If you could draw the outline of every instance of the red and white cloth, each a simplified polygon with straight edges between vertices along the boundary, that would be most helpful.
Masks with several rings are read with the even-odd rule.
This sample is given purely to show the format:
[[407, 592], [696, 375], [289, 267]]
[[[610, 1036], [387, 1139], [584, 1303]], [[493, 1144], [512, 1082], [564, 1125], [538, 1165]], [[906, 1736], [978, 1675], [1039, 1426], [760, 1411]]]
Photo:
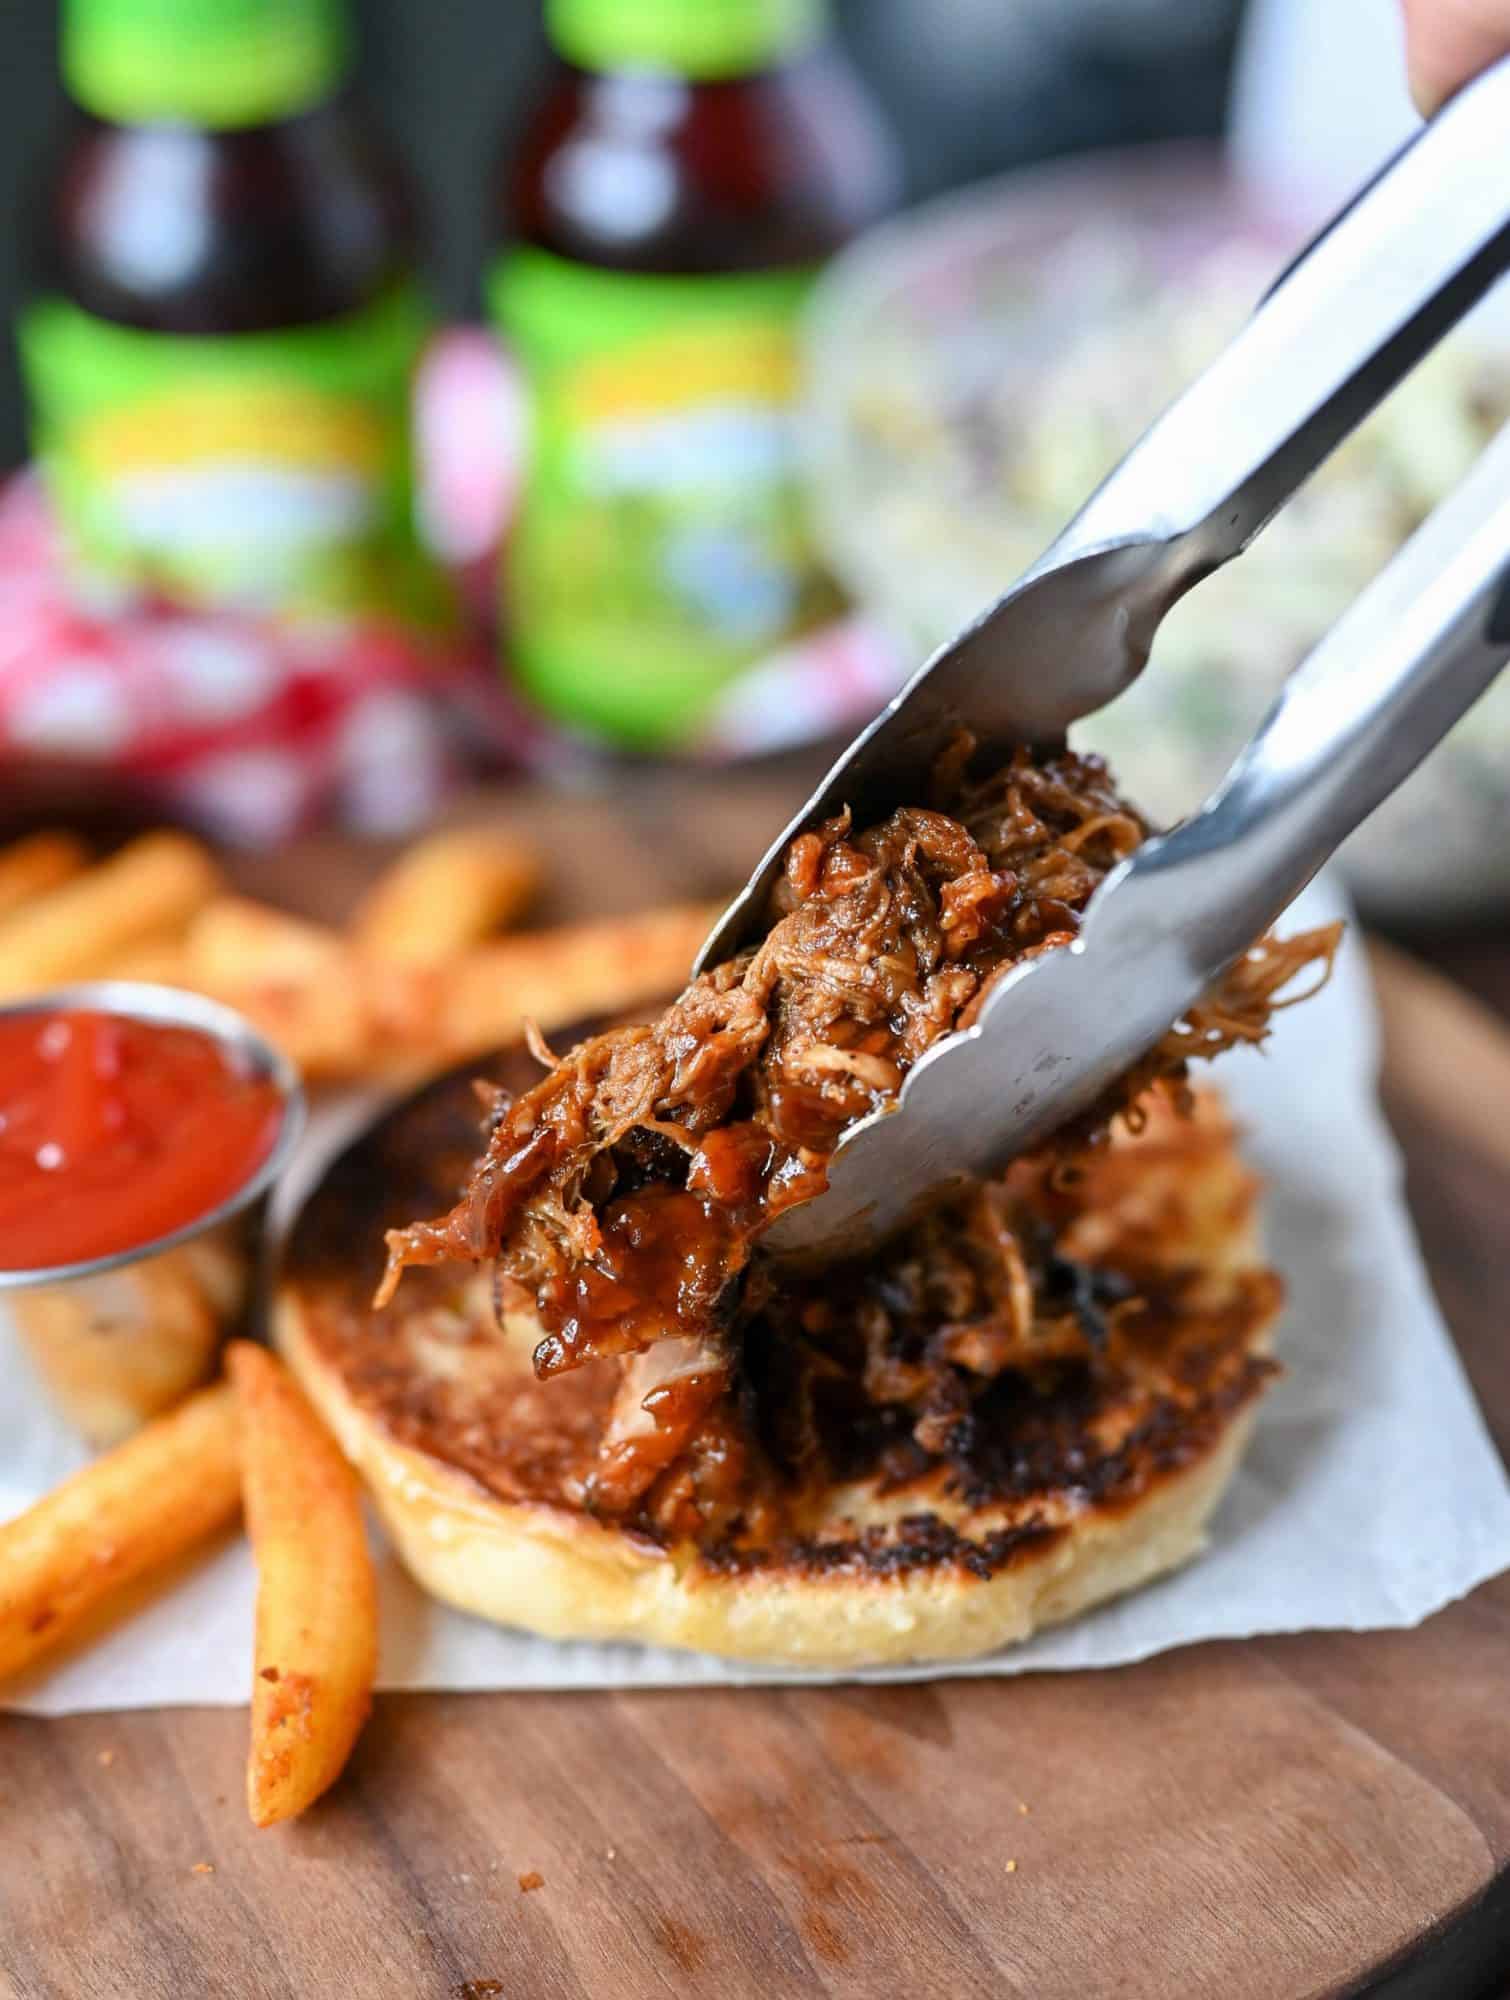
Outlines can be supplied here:
[[[401, 832], [425, 821], [481, 749], [495, 761], [546, 769], [576, 755], [509, 696], [495, 665], [490, 634], [497, 554], [517, 490], [523, 410], [516, 377], [490, 336], [479, 329], [457, 329], [438, 339], [421, 372], [416, 410], [422, 528], [437, 557], [455, 574], [472, 635], [442, 658], [390, 625], [345, 621], [326, 625], [192, 614], [166, 606], [92, 608], [69, 591], [47, 502], [35, 474], [23, 471], [0, 492], [0, 761], [61, 760], [123, 775], [170, 811], [242, 844], [271, 844], [322, 818], [376, 832]], [[711, 719], [698, 753], [716, 761], [773, 751], [854, 725], [881, 706], [898, 684], [897, 662], [861, 618], [847, 618], [758, 664], [730, 688]]]
[[161, 608], [107, 616], [79, 606], [65, 588], [46, 501], [34, 476], [21, 475], [0, 496], [0, 748], [12, 761], [62, 762], [72, 773], [85, 764], [120, 773], [175, 813], [233, 840], [272, 843], [324, 813], [379, 830], [403, 830], [435, 806], [455, 773], [424, 668], [402, 634], [356, 626], [280, 628], [251, 618], [198, 616]]

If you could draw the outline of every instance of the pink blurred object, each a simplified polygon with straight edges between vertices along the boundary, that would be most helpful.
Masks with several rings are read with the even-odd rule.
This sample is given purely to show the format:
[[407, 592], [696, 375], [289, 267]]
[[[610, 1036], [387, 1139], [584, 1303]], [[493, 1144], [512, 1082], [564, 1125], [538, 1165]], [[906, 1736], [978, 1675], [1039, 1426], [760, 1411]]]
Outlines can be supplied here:
[[901, 685], [907, 666], [896, 649], [869, 620], [857, 613], [830, 623], [749, 668], [721, 695], [695, 748], [695, 754], [720, 762], [781, 751], [828, 735], [850, 732], [879, 711]]
[[250, 617], [196, 615], [155, 606], [106, 615], [76, 602], [66, 589], [47, 503], [33, 474], [21, 474], [0, 495], [0, 755], [119, 773], [166, 810], [233, 842], [265, 845], [327, 816], [374, 831], [403, 831], [433, 812], [457, 773], [437, 695], [439, 670], [418, 655], [404, 634], [384, 627], [349, 624], [283, 626]]
[[[320, 820], [381, 833], [402, 833], [428, 819], [476, 756], [551, 774], [592, 759], [530, 716], [502, 683], [491, 656], [497, 556], [517, 490], [524, 423], [518, 377], [487, 332], [462, 327], [438, 339], [419, 374], [416, 414], [420, 522], [428, 544], [456, 578], [474, 635], [442, 658], [395, 627], [365, 622], [296, 623], [227, 614], [208, 617], [154, 604], [103, 607], [82, 603], [68, 588], [46, 499], [34, 472], [19, 473], [0, 492], [0, 761], [58, 761], [120, 775], [162, 808], [237, 844], [270, 845]], [[861, 618], [846, 618], [752, 667], [723, 696], [692, 753], [713, 761], [764, 753], [852, 727], [883, 704], [900, 682], [899, 662]]]
[[422, 366], [416, 390], [416, 451], [420, 466], [420, 518], [426, 541], [448, 567], [461, 571], [486, 566], [491, 583], [501, 539], [519, 491], [526, 419], [522, 380], [490, 332], [480, 327], [456, 327], [435, 341]]

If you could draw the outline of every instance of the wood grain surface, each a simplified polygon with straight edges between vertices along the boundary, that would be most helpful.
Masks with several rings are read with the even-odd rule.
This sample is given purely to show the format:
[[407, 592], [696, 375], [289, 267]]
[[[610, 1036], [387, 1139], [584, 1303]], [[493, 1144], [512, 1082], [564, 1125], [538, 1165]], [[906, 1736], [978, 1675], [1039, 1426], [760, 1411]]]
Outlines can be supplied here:
[[[1324, 1635], [1193, 1648], [1115, 1673], [886, 1688], [383, 1698], [345, 1782], [302, 1824], [256, 1834], [240, 1800], [245, 1715], [205, 1710], [41, 1721], [0, 1717], [0, 1992], [9, 2000], [308, 2000], [532, 2000], [658, 1996], [1028, 1996], [1028, 2000], [1289, 1999], [1360, 1992], [1476, 2000], [1510, 1967], [1510, 1583], [1504, 1578], [1410, 1634]], [[1389, 1055], [1385, 1098], [1409, 1162], [1411, 1200], [1440, 1297], [1502, 1449], [1510, 1445], [1510, 1237], [1510, 1042], [1490, 1011], [1398, 955], [1380, 955]], [[725, 888], [777, 824], [806, 773], [643, 781], [571, 800], [517, 792], [473, 808], [527, 829], [557, 854], [556, 915]], [[372, 854], [328, 840], [242, 871], [249, 886], [336, 914], [374, 866]], [[1510, 968], [1510, 948], [1481, 954], [1489, 987]], [[1454, 1062], [1473, 1087], [1443, 1090]]]

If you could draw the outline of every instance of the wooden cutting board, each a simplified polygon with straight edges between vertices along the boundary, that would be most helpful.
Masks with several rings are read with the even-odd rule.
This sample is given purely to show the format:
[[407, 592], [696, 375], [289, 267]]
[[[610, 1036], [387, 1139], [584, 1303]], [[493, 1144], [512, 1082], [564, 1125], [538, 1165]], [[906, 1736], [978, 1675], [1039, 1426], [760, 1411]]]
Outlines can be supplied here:
[[[804, 1995], [1269, 2000], [1369, 1992], [1473, 2000], [1510, 1968], [1510, 1580], [1502, 1579], [1413, 1633], [1311, 1636], [1194, 1648], [1116, 1673], [805, 1691], [383, 1697], [346, 1781], [301, 1825], [254, 1834], [240, 1802], [245, 1715], [221, 1710], [90, 1716], [55, 1722], [0, 1717], [0, 1994], [11, 2000], [160, 1996], [165, 2000], [481, 2000]], [[1510, 1039], [1485, 1009], [1401, 959], [1380, 959], [1389, 1052], [1386, 1099], [1407, 1153], [1412, 1203], [1441, 1299], [1500, 1444], [1510, 1443]], [[807, 773], [767, 778], [645, 779], [572, 800], [518, 791], [476, 804], [557, 850], [557, 915], [723, 889], [784, 817]], [[335, 915], [375, 865], [376, 851], [329, 839], [242, 870], [249, 888]], [[1489, 979], [1510, 969], [1510, 947], [1480, 954]]]

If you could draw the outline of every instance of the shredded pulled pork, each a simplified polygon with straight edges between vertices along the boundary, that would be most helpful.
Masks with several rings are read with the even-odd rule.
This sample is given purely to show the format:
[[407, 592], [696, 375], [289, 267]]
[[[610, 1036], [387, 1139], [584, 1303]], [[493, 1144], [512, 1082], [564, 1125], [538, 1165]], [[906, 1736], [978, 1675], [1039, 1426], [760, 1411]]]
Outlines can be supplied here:
[[[669, 1482], [695, 1494], [710, 1464], [727, 1490], [743, 1456], [742, 1428], [726, 1412], [732, 1360], [755, 1318], [805, 1327], [822, 1298], [769, 1313], [775, 1292], [752, 1258], [761, 1234], [784, 1209], [823, 1191], [828, 1161], [848, 1125], [893, 1101], [908, 1070], [940, 1038], [967, 1024], [993, 976], [1026, 956], [1070, 941], [1096, 885], [1145, 838], [1146, 825], [1117, 795], [1099, 758], [1018, 751], [1004, 770], [972, 778], [964, 742], [939, 774], [940, 806], [904, 808], [862, 833], [843, 814], [792, 843], [763, 941], [696, 980], [656, 1022], [600, 1034], [560, 1058], [532, 1091], [491, 1106], [487, 1145], [458, 1204], [444, 1217], [391, 1232], [381, 1305], [409, 1264], [494, 1261], [501, 1295], [531, 1301], [545, 1332], [534, 1357], [542, 1378], [606, 1355], [627, 1357], [615, 1414], [583, 1499], [605, 1512], [626, 1513]], [[1085, 1345], [1091, 1320], [1077, 1304], [1048, 1324], [1034, 1299], [1054, 1296], [1051, 1270], [1033, 1271], [1007, 1183], [982, 1187], [919, 1226], [884, 1262], [895, 1291], [923, 1272], [917, 1310], [933, 1327], [921, 1356], [907, 1361], [865, 1339], [823, 1362], [819, 1335], [804, 1331], [808, 1383], [829, 1364], [859, 1383], [863, 1403], [908, 1408], [914, 1444], [938, 1443], [961, 1411], [962, 1381], [990, 1378], [1024, 1342]], [[1334, 932], [1259, 943], [1139, 1066], [1105, 1116], [1127, 1109], [1158, 1078], [1182, 1079], [1187, 1057], [1262, 1038], [1279, 991], [1306, 963], [1330, 964]], [[967, 1283], [991, 1286], [998, 1305], [965, 1313], [949, 1306]]]
[[1066, 1246], [1080, 1204], [1073, 1169], [1062, 1187], [1064, 1158], [1043, 1154], [1016, 1162], [1000, 1180], [974, 1185], [903, 1232], [876, 1257], [765, 1287], [752, 1297], [743, 1330], [742, 1372], [759, 1390], [754, 1399], [768, 1456], [801, 1478], [821, 1482], [879, 1467], [898, 1481], [967, 1448], [976, 1401], [1009, 1373], [1032, 1381], [1112, 1348], [1120, 1318], [1146, 1310], [1148, 1292], [1162, 1289], [1165, 1274], [1154, 1269], [1139, 1274], [1070, 1257]]

